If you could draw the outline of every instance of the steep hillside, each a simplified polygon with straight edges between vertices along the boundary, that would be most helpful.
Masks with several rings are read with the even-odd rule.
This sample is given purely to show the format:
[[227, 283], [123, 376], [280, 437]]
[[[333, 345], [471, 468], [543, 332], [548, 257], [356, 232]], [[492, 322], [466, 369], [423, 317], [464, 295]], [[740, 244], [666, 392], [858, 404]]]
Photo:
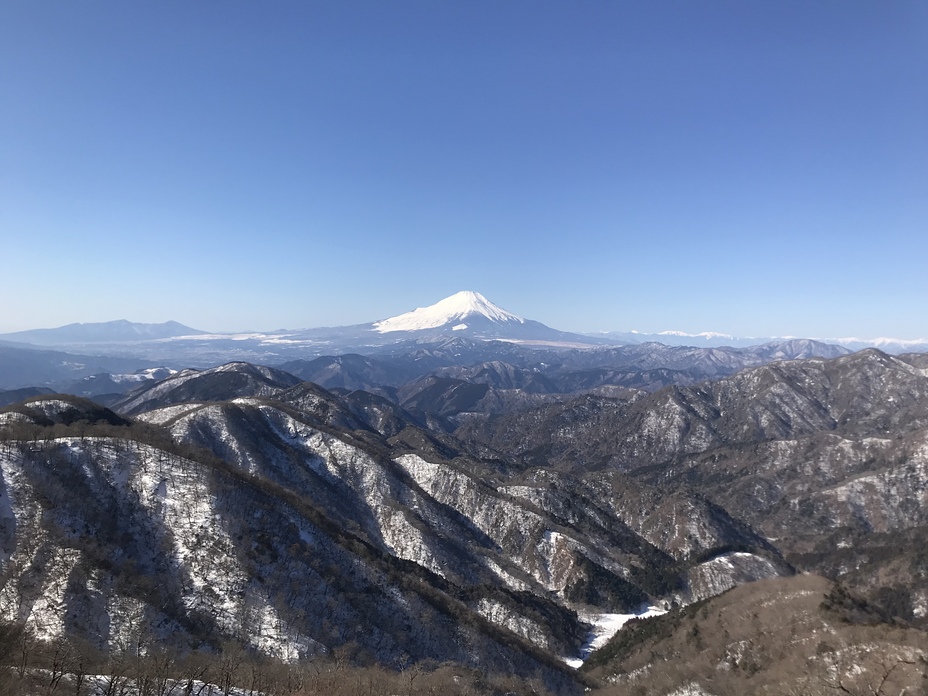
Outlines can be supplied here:
[[602, 694], [620, 696], [639, 694], [721, 696], [752, 694], [823, 696], [836, 693], [885, 696], [924, 693], [928, 675], [928, 638], [924, 632], [886, 623], [880, 613], [823, 578], [808, 575], [767, 580], [739, 587], [723, 595], [658, 618], [634, 621], [588, 661], [583, 670], [603, 681]]
[[[0, 614], [4, 620], [21, 620], [39, 638], [50, 640], [63, 635], [116, 652], [138, 644], [198, 647], [235, 639], [264, 654], [287, 660], [349, 646], [358, 658], [396, 666], [411, 660], [449, 660], [498, 672], [535, 676], [570, 691], [569, 669], [547, 652], [566, 653], [582, 638], [575, 614], [552, 603], [501, 586], [459, 585], [394, 552], [401, 539], [416, 548], [415, 526], [397, 519], [392, 537], [333, 515], [334, 510], [255, 471], [245, 471], [193, 447], [182, 448], [152, 427], [107, 425], [87, 430], [34, 430], [22, 418], [12, 420], [0, 449], [2, 488], [0, 543], [5, 578], [0, 593]], [[363, 455], [346, 447], [341, 455], [330, 454], [332, 466], [361, 467]], [[506, 622], [528, 636], [528, 640], [505, 628]], [[16, 436], [30, 427], [28, 438]]]

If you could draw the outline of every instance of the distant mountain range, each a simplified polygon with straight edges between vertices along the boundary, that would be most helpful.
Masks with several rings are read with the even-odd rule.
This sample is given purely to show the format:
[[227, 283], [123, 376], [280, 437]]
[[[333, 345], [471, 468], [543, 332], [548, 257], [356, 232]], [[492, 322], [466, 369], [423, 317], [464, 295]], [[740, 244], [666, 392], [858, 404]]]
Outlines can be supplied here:
[[[478, 292], [461, 291], [434, 304], [385, 319], [351, 326], [241, 333], [209, 333], [173, 321], [157, 324], [136, 323], [123, 320], [101, 323], [72, 324], [54, 329], [37, 329], [0, 335], [0, 342], [59, 348], [83, 353], [108, 354], [203, 366], [233, 360], [268, 362], [350, 353], [370, 354], [386, 348], [413, 343], [432, 343], [456, 337], [482, 341], [503, 341], [532, 346], [571, 348], [659, 343], [672, 346], [717, 347], [745, 347], [789, 341], [795, 337], [737, 337], [720, 333], [706, 332], [694, 334], [675, 331], [652, 333], [629, 332], [579, 333], [565, 332], [519, 316], [496, 305]], [[889, 338], [830, 338], [815, 340], [856, 350], [874, 346], [891, 354], [928, 351], [928, 339], [908, 340]]]
[[58, 346], [103, 343], [114, 343], [147, 341], [184, 336], [200, 335], [206, 332], [191, 328], [174, 321], [159, 323], [137, 323], [124, 320], [117, 320], [103, 323], [73, 323], [61, 327], [37, 329], [4, 334], [0, 334], [0, 340], [44, 346]]
[[[736, 337], [728, 334], [712, 332], [690, 333], [678, 331], [665, 331], [654, 333], [612, 331], [588, 334], [588, 336], [622, 344], [630, 344], [656, 342], [672, 346], [717, 347], [747, 347], [796, 340], [794, 336], [746, 337]], [[811, 337], [807, 339], [823, 343], [842, 346], [851, 351], [874, 347], [891, 354], [928, 351], [928, 339], [902, 339], [883, 337], [868, 339], [853, 337]]]

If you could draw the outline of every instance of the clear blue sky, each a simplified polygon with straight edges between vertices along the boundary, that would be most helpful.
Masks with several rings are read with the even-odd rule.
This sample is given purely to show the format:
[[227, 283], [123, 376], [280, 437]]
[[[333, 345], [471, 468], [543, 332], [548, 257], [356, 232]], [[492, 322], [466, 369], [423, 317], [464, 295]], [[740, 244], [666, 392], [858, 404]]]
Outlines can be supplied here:
[[173, 319], [211, 331], [353, 324], [394, 315], [465, 289], [477, 290], [508, 310], [564, 330], [714, 330], [740, 335], [928, 337], [928, 3], [921, 0], [565, 2], [519, 1], [325, 2], [0, 0], [0, 332], [120, 318], [149, 322]]

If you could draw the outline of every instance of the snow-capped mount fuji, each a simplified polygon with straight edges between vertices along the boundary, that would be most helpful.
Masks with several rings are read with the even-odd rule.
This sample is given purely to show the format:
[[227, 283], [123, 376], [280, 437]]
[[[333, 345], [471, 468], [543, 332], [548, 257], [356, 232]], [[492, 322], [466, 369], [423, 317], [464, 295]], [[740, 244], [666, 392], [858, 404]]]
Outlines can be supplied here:
[[431, 329], [448, 328], [455, 330], [466, 330], [470, 324], [484, 324], [488, 322], [498, 325], [526, 324], [526, 320], [497, 306], [481, 294], [473, 291], [461, 291], [432, 305], [374, 323], [372, 328], [379, 333], [387, 333], [399, 331], [415, 331]]
[[406, 313], [372, 323], [369, 329], [385, 338], [393, 340], [407, 336], [419, 338], [440, 334], [445, 335], [461, 335], [481, 339], [509, 340], [519, 342], [568, 342], [589, 344], [591, 338], [552, 329], [539, 322], [526, 319], [503, 309], [478, 292], [466, 290], [454, 294], [430, 306], [418, 308]]

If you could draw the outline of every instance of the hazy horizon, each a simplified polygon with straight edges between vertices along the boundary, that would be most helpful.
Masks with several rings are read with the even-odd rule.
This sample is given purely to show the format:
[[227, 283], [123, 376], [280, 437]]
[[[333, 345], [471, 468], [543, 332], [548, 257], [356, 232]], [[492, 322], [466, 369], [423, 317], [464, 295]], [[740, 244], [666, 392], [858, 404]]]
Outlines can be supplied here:
[[[672, 328], [650, 331], [642, 331], [632, 328], [617, 328], [613, 329], [575, 331], [575, 333], [592, 335], [601, 334], [628, 334], [682, 336], [717, 338], [728, 337], [741, 340], [756, 338], [760, 339], [773, 338], [785, 339], [841, 340], [849, 342], [858, 341], [864, 342], [888, 339], [903, 342], [923, 342], [927, 340], [923, 337], [901, 336], [841, 336], [785, 335], [777, 336], [771, 335], [763, 336], [737, 335], [709, 330], [698, 332], [685, 332]], [[219, 335], [226, 334], [231, 335], [258, 334], [292, 330], [290, 331], [334, 327], [343, 327], [378, 322], [392, 317], [379, 317], [368, 322], [357, 322], [353, 324], [334, 324], [327, 326], [297, 326], [268, 328], [264, 327], [249, 327], [224, 331], [215, 331], [199, 326], [192, 326], [183, 322], [177, 322], [191, 329]], [[37, 326], [12, 332], [3, 332], [3, 334], [62, 328], [69, 326], [127, 321], [131, 323], [164, 324], [177, 321], [172, 319], [154, 322], [136, 322], [129, 318], [121, 317], [101, 322], [72, 322], [58, 326]], [[417, 307], [397, 312], [394, 317], [413, 310]], [[524, 319], [539, 321], [536, 317], [520, 316]], [[551, 328], [560, 329], [560, 327], [548, 324]]]

